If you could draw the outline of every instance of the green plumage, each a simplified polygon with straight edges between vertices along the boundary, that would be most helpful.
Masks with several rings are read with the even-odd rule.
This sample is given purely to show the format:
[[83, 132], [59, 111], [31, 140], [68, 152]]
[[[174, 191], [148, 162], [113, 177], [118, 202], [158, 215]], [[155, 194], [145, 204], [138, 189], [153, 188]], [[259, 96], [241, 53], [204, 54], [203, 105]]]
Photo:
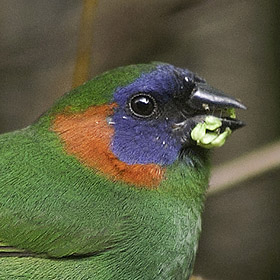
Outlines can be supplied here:
[[14, 248], [2, 247], [0, 251], [0, 279], [74, 279], [117, 280], [187, 279], [191, 275], [201, 227], [201, 215], [209, 174], [209, 166], [207, 154], [203, 149], [193, 147], [171, 165], [166, 166], [165, 178], [156, 189], [137, 188], [120, 182], [112, 181], [83, 165], [73, 156], [66, 153], [57, 134], [50, 130], [51, 122], [56, 113], [69, 107], [71, 112], [79, 112], [85, 110], [90, 106], [107, 103], [112, 99], [112, 94], [117, 87], [128, 85], [143, 73], [151, 71], [157, 64], [131, 66], [117, 69], [96, 78], [67, 94], [33, 125], [22, 130], [0, 135], [0, 241]]
[[150, 63], [152, 64], [147, 64], [131, 65], [119, 68], [106, 72], [99, 76], [74, 89], [64, 96], [50, 109], [49, 113], [52, 113], [61, 111], [68, 107], [71, 107], [71, 111], [78, 112], [84, 110], [93, 105], [98, 105], [106, 103], [111, 101], [113, 92], [118, 88], [129, 84], [137, 78], [142, 74], [149, 72], [155, 69], [158, 63]]
[[[72, 157], [66, 155], [58, 145], [58, 140], [53, 133], [38, 132], [36, 126], [21, 131], [6, 134], [1, 137], [1, 179], [0, 198], [1, 212], [0, 236], [5, 243], [20, 248], [27, 248], [31, 251], [39, 254], [41, 258], [28, 258], [0, 257], [0, 279], [52, 279], [177, 279], [170, 276], [178, 274], [178, 279], [186, 278], [193, 261], [200, 230], [200, 215], [202, 208], [203, 194], [207, 185], [208, 169], [200, 161], [196, 167], [186, 166], [179, 161], [168, 169], [168, 178], [158, 190], [137, 189], [114, 183], [94, 174], [88, 169], [82, 166]], [[45, 259], [45, 252], [54, 257], [59, 257], [75, 254], [94, 254], [90, 257], [65, 259]], [[162, 267], [165, 276], [160, 274], [160, 265], [162, 257], [170, 268]]]

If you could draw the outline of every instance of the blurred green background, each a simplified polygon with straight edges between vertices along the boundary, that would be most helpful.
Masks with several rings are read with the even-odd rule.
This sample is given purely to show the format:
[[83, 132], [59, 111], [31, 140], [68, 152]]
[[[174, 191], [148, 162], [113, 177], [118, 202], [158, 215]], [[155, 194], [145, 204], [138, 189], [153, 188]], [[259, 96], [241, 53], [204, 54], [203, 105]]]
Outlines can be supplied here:
[[[280, 2], [275, 0], [151, 0], [147, 1], [125, 0], [100, 0], [96, 9], [93, 26], [90, 77], [115, 67], [127, 64], [154, 61], [162, 61], [188, 68], [206, 78], [210, 84], [240, 99], [248, 106], [248, 111], [237, 114], [248, 124], [245, 128], [233, 134], [225, 146], [214, 151], [213, 156], [214, 165], [229, 161], [280, 138], [279, 121], [280, 47], [279, 33]], [[24, 127], [35, 120], [59, 97], [71, 89], [76, 58], [79, 29], [83, 1], [71, 0], [50, 1], [36, 0], [1, 0], [0, 5], [0, 102], [0, 133]], [[195, 273], [214, 280], [280, 280], [280, 178], [279, 171], [272, 171], [241, 184], [237, 187], [209, 197], [207, 201], [203, 221], [203, 231], [195, 268]]]

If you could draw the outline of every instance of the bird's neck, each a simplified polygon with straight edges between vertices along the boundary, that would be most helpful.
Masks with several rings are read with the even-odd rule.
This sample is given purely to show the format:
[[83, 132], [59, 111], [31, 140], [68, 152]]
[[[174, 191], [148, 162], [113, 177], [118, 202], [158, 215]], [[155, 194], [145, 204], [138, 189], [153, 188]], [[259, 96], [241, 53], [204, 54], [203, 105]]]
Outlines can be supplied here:
[[[187, 279], [191, 275], [201, 227], [201, 215], [205, 194], [208, 184], [209, 170], [208, 157], [200, 148], [183, 150], [180, 159], [166, 169], [165, 178], [156, 189], [135, 188], [116, 183], [112, 185], [107, 182], [103, 187], [105, 194], [111, 198], [114, 211], [120, 222], [116, 244], [97, 255], [80, 261], [85, 264], [88, 274], [96, 275], [95, 279]], [[94, 217], [88, 217], [90, 225], [95, 222]], [[107, 202], [107, 196], [102, 198]], [[95, 197], [91, 197], [95, 203]], [[73, 174], [78, 173], [73, 170]]]
[[50, 125], [50, 129], [56, 133], [63, 143], [63, 147], [67, 154], [75, 156], [80, 162], [88, 167], [98, 171], [113, 180], [125, 183], [139, 187], [144, 187], [150, 189], [157, 187], [163, 178], [164, 168], [156, 164], [128, 164], [120, 160], [111, 150], [111, 142], [114, 132], [114, 128], [107, 123], [106, 118], [113, 113], [113, 109], [116, 107], [115, 104], [96, 106], [92, 106], [84, 112], [74, 113], [64, 112], [56, 115]]

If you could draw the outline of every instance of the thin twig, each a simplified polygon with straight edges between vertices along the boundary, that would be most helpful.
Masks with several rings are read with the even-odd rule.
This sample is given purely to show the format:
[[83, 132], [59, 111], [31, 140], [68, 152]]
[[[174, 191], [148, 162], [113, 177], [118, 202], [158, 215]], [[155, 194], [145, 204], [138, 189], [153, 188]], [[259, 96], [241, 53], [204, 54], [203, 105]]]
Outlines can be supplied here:
[[223, 191], [232, 187], [244, 181], [263, 174], [267, 172], [275, 169], [280, 167], [280, 141], [269, 145], [258, 149], [257, 150], [239, 158], [235, 160], [231, 161], [213, 169], [212, 173], [212, 177], [210, 181], [210, 185], [209, 194], [210, 195]]
[[96, 8], [98, 1], [96, 0], [83, 0], [83, 8], [80, 23], [79, 39], [78, 40], [77, 55], [74, 72], [73, 78], [72, 89], [82, 84], [88, 80], [91, 60], [91, 55], [93, 36], [93, 21]]

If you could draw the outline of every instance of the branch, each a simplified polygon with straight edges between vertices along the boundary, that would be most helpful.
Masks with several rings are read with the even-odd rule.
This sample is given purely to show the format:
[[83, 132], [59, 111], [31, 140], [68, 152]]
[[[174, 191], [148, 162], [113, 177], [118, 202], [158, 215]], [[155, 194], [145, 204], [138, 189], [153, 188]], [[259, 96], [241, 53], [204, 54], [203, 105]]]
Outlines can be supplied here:
[[242, 182], [253, 178], [261, 175], [269, 171], [276, 169], [280, 167], [280, 140], [274, 143], [256, 150], [235, 160], [229, 162], [217, 167], [212, 170], [212, 177], [210, 181], [210, 186], [208, 194], [211, 195], [223, 191], [232, 187]]
[[74, 88], [82, 84], [88, 80], [90, 67], [93, 36], [93, 22], [95, 9], [97, 5], [98, 0], [83, 0], [83, 9], [80, 22], [80, 27], [78, 43], [77, 52], [77, 56], [74, 70], [72, 88]]

